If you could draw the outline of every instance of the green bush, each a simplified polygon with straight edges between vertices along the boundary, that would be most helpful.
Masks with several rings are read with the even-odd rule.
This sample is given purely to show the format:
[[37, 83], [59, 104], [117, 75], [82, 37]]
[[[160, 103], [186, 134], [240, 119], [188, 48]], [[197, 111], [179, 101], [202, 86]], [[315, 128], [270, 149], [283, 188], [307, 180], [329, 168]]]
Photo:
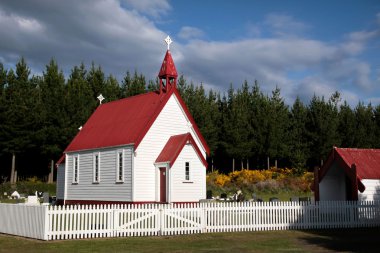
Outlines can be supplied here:
[[55, 183], [51, 184], [47, 184], [47, 183], [36, 180], [29, 180], [29, 179], [25, 181], [20, 181], [18, 182], [14, 185], [12, 185], [8, 182], [0, 184], [0, 194], [1, 194], [0, 198], [7, 198], [4, 194], [5, 191], [8, 195], [10, 195], [15, 191], [16, 191], [21, 194], [30, 195], [34, 195], [36, 191], [41, 192], [49, 192], [49, 195], [52, 196], [56, 195], [56, 185]]

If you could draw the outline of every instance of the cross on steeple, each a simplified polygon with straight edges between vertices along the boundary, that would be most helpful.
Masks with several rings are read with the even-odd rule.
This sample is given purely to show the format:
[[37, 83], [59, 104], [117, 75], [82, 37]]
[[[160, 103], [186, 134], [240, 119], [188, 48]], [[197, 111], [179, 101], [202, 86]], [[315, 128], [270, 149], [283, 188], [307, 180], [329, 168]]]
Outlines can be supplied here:
[[171, 40], [170, 36], [168, 36], [165, 38], [165, 42], [167, 43], [167, 49], [170, 50], [170, 44], [174, 41]]
[[170, 49], [170, 45], [172, 42], [171, 38], [168, 35], [165, 40], [165, 41], [167, 45], [167, 51], [160, 69], [159, 75], [158, 76], [160, 80], [160, 93], [162, 92], [166, 92], [173, 88], [176, 88], [176, 80], [178, 75], [177, 74], [176, 68], [174, 64], [174, 62], [171, 56]]

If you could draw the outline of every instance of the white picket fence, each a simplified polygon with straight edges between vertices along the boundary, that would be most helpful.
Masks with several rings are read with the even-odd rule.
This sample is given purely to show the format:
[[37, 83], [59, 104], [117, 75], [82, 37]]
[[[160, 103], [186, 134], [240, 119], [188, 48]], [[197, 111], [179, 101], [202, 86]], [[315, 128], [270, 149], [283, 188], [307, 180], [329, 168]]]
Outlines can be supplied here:
[[380, 202], [373, 202], [335, 201], [310, 203], [306, 202], [266, 202], [210, 203], [165, 205], [157, 204], [131, 205], [61, 206], [35, 206], [0, 204], [0, 232], [45, 240], [109, 237], [173, 235], [200, 233], [271, 230], [343, 228], [380, 226]]

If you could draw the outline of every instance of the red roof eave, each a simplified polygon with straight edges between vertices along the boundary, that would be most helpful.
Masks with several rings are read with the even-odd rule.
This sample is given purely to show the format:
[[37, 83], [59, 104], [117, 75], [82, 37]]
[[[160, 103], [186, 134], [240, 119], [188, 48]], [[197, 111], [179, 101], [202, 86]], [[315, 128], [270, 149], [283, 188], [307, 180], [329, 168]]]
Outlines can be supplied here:
[[65, 158], [66, 156], [64, 153], [56, 163], [57, 168], [59, 165], [64, 163], [65, 162]]
[[207, 162], [203, 156], [198, 146], [190, 133], [185, 133], [187, 134], [183, 134], [170, 137], [168, 141], [157, 158], [155, 162], [156, 163], [169, 163], [170, 166], [174, 166], [173, 165], [186, 144], [191, 144], [195, 150], [199, 158], [202, 162], [202, 163], [207, 169]]

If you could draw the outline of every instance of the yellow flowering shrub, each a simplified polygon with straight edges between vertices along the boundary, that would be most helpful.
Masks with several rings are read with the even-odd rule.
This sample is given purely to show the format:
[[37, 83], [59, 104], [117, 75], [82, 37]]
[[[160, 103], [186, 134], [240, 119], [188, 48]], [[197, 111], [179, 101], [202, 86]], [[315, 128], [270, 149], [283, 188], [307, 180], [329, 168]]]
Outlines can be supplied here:
[[213, 172], [207, 174], [206, 179], [206, 183], [209, 185], [216, 185], [222, 187], [223, 187], [231, 181], [230, 177], [224, 174], [220, 174], [217, 170]]
[[231, 181], [229, 176], [223, 174], [219, 174], [215, 179], [215, 184], [219, 186], [223, 186], [222, 187], [224, 186]]
[[313, 173], [309, 172], [304, 173], [300, 176], [295, 174], [293, 169], [286, 168], [271, 168], [267, 170], [251, 170], [245, 169], [237, 171], [231, 172], [227, 175], [216, 171], [207, 174], [207, 184], [209, 189], [213, 189], [214, 191], [225, 192], [231, 191], [233, 192], [239, 189], [248, 192], [259, 190], [262, 190], [276, 192], [284, 190], [285, 191], [297, 191], [308, 192], [313, 181]]
[[231, 179], [231, 181], [236, 182], [238, 185], [243, 184], [252, 184], [265, 180], [265, 177], [260, 171], [256, 170], [243, 170], [239, 171], [231, 172], [229, 175]]

